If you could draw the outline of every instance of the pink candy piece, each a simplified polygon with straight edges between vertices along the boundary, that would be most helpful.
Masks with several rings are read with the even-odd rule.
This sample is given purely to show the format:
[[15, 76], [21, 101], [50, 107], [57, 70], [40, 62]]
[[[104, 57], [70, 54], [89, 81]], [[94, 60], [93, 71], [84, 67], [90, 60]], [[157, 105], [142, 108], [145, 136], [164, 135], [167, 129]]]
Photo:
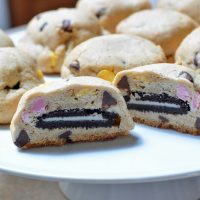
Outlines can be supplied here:
[[189, 92], [187, 88], [188, 87], [186, 87], [183, 85], [178, 85], [177, 88], [177, 94], [176, 94], [178, 98], [179, 98], [184, 101], [190, 101], [191, 99]]
[[199, 93], [195, 93], [195, 94], [192, 98], [191, 109], [194, 110], [195, 110], [199, 107], [200, 103], [200, 94]]
[[30, 110], [31, 112], [42, 113], [45, 111], [45, 105], [46, 107], [44, 99], [42, 97], [38, 97], [33, 103], [31, 106]]
[[24, 123], [28, 123], [29, 121], [29, 113], [26, 111], [24, 111], [22, 115], [22, 120]]

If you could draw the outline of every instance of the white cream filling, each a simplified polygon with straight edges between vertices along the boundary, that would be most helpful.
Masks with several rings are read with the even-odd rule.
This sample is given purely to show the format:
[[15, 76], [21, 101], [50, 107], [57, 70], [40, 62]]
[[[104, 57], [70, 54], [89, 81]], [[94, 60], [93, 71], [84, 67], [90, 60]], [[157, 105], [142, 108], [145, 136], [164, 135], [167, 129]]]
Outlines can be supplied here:
[[143, 105], [162, 106], [172, 108], [180, 108], [180, 105], [175, 104], [171, 103], [159, 102], [145, 101], [131, 99], [128, 103], [133, 104]]
[[95, 115], [85, 116], [78, 116], [62, 117], [51, 117], [44, 119], [43, 120], [43, 121], [48, 122], [63, 121], [105, 121], [108, 119], [104, 119], [101, 114], [93, 114]]

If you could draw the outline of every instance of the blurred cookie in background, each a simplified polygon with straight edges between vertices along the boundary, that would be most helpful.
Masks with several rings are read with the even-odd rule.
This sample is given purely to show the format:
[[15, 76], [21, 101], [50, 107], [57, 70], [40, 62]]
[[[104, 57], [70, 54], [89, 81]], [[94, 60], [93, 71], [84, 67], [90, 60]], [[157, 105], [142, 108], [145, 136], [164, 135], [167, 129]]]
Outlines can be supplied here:
[[150, 40], [156, 44], [162, 47], [166, 55], [168, 62], [174, 62], [174, 54], [177, 48], [182, 41], [193, 29], [197, 27], [197, 23], [185, 14], [180, 13], [176, 11], [165, 10], [159, 9], [153, 10], [146, 10], [138, 12], [130, 16], [126, 20], [121, 21], [117, 27], [117, 32], [125, 34], [138, 35], [145, 38]]
[[198, 0], [180, 0], [178, 1], [174, 0], [158, 0], [157, 7], [167, 9], [176, 10], [183, 13], [188, 15], [195, 20], [200, 24], [200, 1]]
[[132, 14], [141, 10], [148, 9], [151, 7], [150, 2], [147, 0], [79, 0], [76, 7], [82, 10], [86, 10], [90, 13], [91, 13], [98, 19], [100, 24], [103, 29], [105, 29], [110, 32], [113, 33], [115, 32], [116, 25], [122, 20]]
[[3, 47], [13, 47], [14, 45], [14, 44], [10, 38], [4, 31], [0, 29], [0, 48]]

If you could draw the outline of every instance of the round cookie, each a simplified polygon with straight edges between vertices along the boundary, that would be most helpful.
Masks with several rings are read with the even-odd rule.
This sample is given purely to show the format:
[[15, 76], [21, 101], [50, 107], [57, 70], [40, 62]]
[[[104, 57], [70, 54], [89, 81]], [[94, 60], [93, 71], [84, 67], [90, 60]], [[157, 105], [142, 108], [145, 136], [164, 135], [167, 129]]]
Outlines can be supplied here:
[[163, 48], [167, 58], [169, 62], [174, 62], [174, 55], [177, 48], [183, 39], [197, 26], [196, 22], [189, 17], [181, 13], [175, 11], [156, 9], [154, 10], [148, 10], [142, 11], [132, 15], [126, 19], [121, 22], [117, 27], [117, 32], [122, 33], [138, 35], [145, 38], [150, 40], [159, 45]]
[[178, 11], [188, 15], [192, 18], [199, 23], [200, 23], [200, 11], [199, 13], [200, 7], [200, 1], [198, 0], [181, 0], [177, 1], [173, 0], [158, 0], [157, 7], [167, 9], [177, 10]]
[[163, 50], [152, 42], [138, 36], [134, 36], [119, 34], [109, 35], [96, 37], [86, 41], [75, 48], [66, 56], [64, 64], [61, 71], [61, 76], [64, 78], [70, 75], [79, 76], [85, 76], [83, 75], [92, 76], [97, 76], [106, 80], [112, 81], [116, 73], [123, 70], [132, 68], [148, 64], [165, 62], [166, 60]]
[[0, 29], [0, 48], [3, 47], [13, 47], [14, 45], [12, 41], [6, 33]]
[[16, 48], [10, 47], [0, 48], [0, 124], [9, 124], [16, 110], [19, 101], [21, 97], [25, 92], [34, 87], [44, 82], [43, 77], [41, 71], [36, 70], [35, 66], [35, 62], [29, 55], [22, 51]]
[[92, 15], [82, 11], [75, 9], [62, 8], [57, 10], [49, 11], [40, 14], [33, 18], [28, 25], [26, 35], [24, 39], [22, 39], [21, 43], [18, 47], [26, 51], [35, 58], [37, 59], [37, 65], [43, 72], [48, 73], [59, 73], [64, 57], [65, 53], [69, 51], [77, 45], [82, 42], [88, 39], [101, 34], [100, 26], [97, 19]]
[[200, 28], [197, 28], [186, 37], [180, 45], [176, 52], [176, 57], [175, 55], [176, 61], [177, 63], [191, 68], [194, 69], [195, 69], [200, 72]]
[[107, 30], [112, 33], [116, 32], [115, 31], [116, 26], [119, 22], [127, 17], [131, 14], [141, 10], [148, 9], [151, 7], [150, 2], [147, 0], [96, 0], [79, 0], [77, 6], [77, 8], [84, 10], [86, 9], [96, 17], [99, 21], [102, 28]]

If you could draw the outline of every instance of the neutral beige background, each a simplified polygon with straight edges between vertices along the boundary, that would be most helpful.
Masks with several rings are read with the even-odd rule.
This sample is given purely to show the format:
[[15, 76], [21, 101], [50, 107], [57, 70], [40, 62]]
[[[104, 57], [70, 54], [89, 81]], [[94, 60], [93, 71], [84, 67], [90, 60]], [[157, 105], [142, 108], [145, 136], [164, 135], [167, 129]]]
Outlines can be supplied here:
[[2, 173], [0, 173], [0, 200], [28, 200], [26, 199], [33, 200], [66, 200], [66, 199], [60, 191], [57, 183], [53, 182], [39, 181], [22, 178], [12, 176]]

